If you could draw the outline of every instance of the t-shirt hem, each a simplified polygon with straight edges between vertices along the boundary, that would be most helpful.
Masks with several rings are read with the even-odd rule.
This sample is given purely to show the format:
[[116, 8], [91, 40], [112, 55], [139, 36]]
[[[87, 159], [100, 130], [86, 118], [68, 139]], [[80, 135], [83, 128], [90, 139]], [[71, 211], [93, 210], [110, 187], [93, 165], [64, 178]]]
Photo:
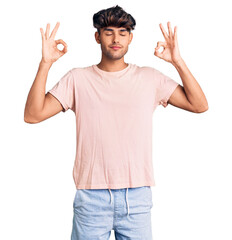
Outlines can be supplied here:
[[112, 189], [127, 188], [131, 188], [147, 186], [156, 186], [155, 182], [143, 182], [145, 183], [133, 184], [128, 184], [130, 183], [124, 184], [125, 183], [121, 184], [88, 184], [76, 185], [76, 189]]
[[53, 95], [53, 96], [57, 98], [57, 99], [61, 104], [63, 107], [62, 112], [64, 112], [68, 110], [68, 107], [64, 100], [62, 96], [61, 96], [56, 92], [52, 89], [53, 90], [49, 90], [48, 92]]
[[174, 91], [177, 87], [179, 84], [180, 83], [175, 82], [174, 81], [172, 86], [171, 86], [164, 99], [165, 103], [167, 103]]

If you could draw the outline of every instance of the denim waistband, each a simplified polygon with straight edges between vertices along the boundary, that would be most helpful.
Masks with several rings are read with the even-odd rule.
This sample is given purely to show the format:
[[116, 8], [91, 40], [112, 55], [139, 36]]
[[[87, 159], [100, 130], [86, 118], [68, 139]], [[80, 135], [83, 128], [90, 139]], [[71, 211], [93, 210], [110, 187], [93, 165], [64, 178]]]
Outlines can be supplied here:
[[[127, 210], [127, 214], [129, 217], [129, 208], [128, 195], [128, 187], [126, 191], [126, 196], [127, 208], [128, 212]], [[113, 197], [112, 193], [110, 189], [108, 189], [110, 193], [111, 197], [111, 204], [113, 204], [113, 200], [112, 202]]]

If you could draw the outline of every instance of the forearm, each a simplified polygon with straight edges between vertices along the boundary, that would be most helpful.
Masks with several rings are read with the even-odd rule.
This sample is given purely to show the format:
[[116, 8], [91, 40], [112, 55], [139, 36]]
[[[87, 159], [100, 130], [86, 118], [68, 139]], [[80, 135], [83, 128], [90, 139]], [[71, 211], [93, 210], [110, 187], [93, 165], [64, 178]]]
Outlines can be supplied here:
[[26, 105], [25, 104], [24, 119], [26, 120], [30, 120], [28, 119], [32, 118], [43, 109], [44, 102], [45, 98], [45, 94], [46, 84], [48, 73], [52, 65], [51, 63], [47, 63], [42, 60], [41, 59], [39, 66], [36, 76], [28, 95]]
[[197, 109], [201, 110], [208, 109], [208, 103], [206, 98], [200, 86], [188, 68], [183, 59], [181, 59], [177, 62], [173, 63], [174, 68], [175, 67], [179, 74], [183, 83], [184, 91], [185, 89], [186, 96], [189, 102]]

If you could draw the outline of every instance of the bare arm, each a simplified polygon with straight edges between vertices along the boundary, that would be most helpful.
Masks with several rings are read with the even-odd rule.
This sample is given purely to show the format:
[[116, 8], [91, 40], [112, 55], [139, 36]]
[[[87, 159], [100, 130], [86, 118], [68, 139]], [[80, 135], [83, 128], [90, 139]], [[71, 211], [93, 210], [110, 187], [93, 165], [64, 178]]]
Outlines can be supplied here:
[[58, 100], [52, 95], [48, 92], [45, 96], [45, 90], [47, 78], [49, 70], [52, 65], [41, 60], [37, 74], [35, 79], [29, 92], [25, 108], [24, 115], [24, 121], [28, 123], [37, 123], [42, 121], [58, 113], [62, 110], [62, 106]]
[[[208, 110], [208, 103], [206, 98], [199, 84], [193, 76], [185, 63], [180, 55], [179, 50], [177, 38], [177, 27], [174, 28], [174, 35], [171, 28], [171, 22], [167, 22], [169, 35], [168, 35], [161, 23], [160, 26], [161, 30], [165, 39], [165, 42], [158, 42], [154, 54], [158, 57], [166, 61], [171, 63], [177, 70], [180, 76], [184, 86], [178, 86], [170, 98], [168, 102], [175, 106], [191, 112], [200, 113], [204, 112]], [[165, 48], [161, 54], [158, 50], [161, 46]]]
[[[58, 40], [54, 40], [57, 31], [60, 23], [57, 23], [49, 38], [49, 34], [50, 24], [47, 24], [47, 28], [45, 34], [44, 33], [42, 27], [41, 30], [43, 46], [42, 47], [42, 58], [40, 62], [36, 77], [29, 92], [26, 103], [24, 113], [24, 121], [28, 123], [37, 123], [42, 121], [58, 113], [62, 110], [62, 106], [58, 100], [50, 93], [45, 94], [46, 84], [48, 73], [53, 63], [67, 52], [67, 45], [64, 41], [60, 39]], [[64, 49], [61, 51], [56, 47], [60, 43], [64, 45]]]

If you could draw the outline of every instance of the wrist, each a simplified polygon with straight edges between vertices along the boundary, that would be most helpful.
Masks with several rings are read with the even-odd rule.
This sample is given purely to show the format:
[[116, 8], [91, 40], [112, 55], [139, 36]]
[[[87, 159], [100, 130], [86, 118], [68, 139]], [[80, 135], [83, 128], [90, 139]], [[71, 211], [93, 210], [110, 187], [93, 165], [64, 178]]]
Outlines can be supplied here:
[[53, 63], [49, 61], [47, 61], [42, 58], [40, 62], [40, 65], [46, 67], [50, 68], [51, 67]]
[[174, 61], [172, 62], [174, 63], [172, 63], [174, 67], [178, 67], [182, 65], [184, 62], [185, 61], [181, 58], [178, 59]]

